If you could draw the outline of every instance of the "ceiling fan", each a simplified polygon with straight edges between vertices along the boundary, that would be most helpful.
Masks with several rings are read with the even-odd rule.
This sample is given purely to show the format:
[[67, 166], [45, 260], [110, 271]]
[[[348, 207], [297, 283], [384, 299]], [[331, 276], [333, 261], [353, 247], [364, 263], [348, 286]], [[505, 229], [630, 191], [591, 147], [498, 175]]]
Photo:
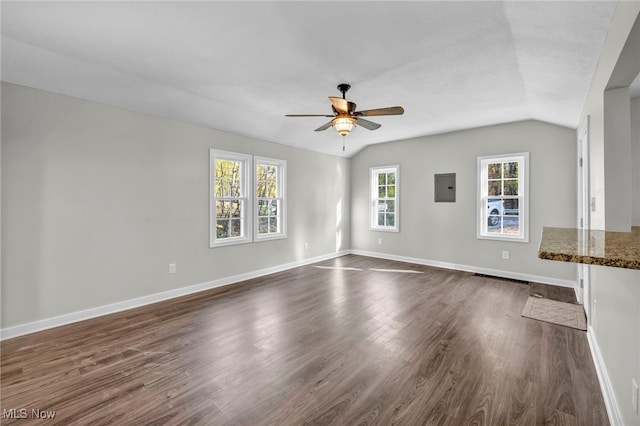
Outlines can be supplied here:
[[315, 114], [288, 114], [287, 117], [333, 117], [332, 120], [316, 129], [314, 131], [323, 131], [333, 126], [339, 134], [343, 136], [343, 152], [344, 150], [344, 137], [350, 133], [356, 126], [360, 126], [369, 130], [375, 130], [381, 127], [381, 125], [365, 119], [361, 117], [392, 115], [402, 115], [404, 111], [403, 107], [398, 106], [374, 109], [360, 111], [356, 111], [356, 104], [352, 102], [347, 101], [345, 95], [351, 86], [345, 83], [337, 85], [337, 89], [342, 93], [342, 98], [336, 97], [328, 97], [332, 104], [333, 115]]

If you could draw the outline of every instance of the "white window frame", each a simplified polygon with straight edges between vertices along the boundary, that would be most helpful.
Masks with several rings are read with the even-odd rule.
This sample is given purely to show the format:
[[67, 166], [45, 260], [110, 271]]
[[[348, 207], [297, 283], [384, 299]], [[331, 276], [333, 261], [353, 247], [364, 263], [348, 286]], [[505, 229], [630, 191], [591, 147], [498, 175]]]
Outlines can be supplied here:
[[[287, 198], [286, 197], [286, 160], [275, 159], [266, 157], [254, 156], [254, 163], [252, 169], [254, 176], [253, 181], [254, 187], [253, 191], [254, 197], [254, 225], [255, 229], [254, 238], [255, 242], [269, 240], [286, 238], [287, 234], [286, 229], [287, 218], [286, 213]], [[277, 176], [277, 188], [278, 198], [266, 198], [269, 200], [276, 200], [278, 203], [279, 228], [277, 232], [273, 233], [260, 234], [259, 231], [259, 199], [257, 195], [257, 174], [256, 170], [259, 164], [277, 167], [278, 171]]]
[[[400, 177], [399, 165], [386, 166], [370, 167], [370, 230], [376, 231], [399, 232], [400, 216], [400, 211], [399, 207], [400, 203], [399, 197]], [[377, 206], [380, 199], [378, 196], [378, 175], [381, 173], [389, 173], [391, 172], [395, 172], [395, 197], [385, 197], [384, 200], [393, 200], [395, 204], [395, 217], [393, 226], [382, 226], [377, 223], [378, 210]]]
[[[210, 219], [210, 248], [224, 246], [253, 242], [252, 225], [253, 209], [252, 204], [253, 196], [251, 195], [252, 187], [250, 178], [254, 174], [250, 172], [253, 163], [251, 155], [225, 151], [210, 149], [210, 211], [209, 215]], [[240, 219], [241, 223], [241, 236], [221, 238], [217, 237], [216, 228], [217, 224], [216, 209], [216, 201], [226, 198], [240, 199], [242, 215]], [[241, 197], [216, 197], [215, 188], [216, 171], [215, 166], [217, 160], [228, 160], [241, 162], [241, 171], [240, 175], [241, 183]]]
[[[477, 238], [493, 240], [521, 242], [529, 242], [529, 152], [518, 153], [486, 156], [478, 157], [477, 162], [478, 179], [477, 224]], [[518, 199], [519, 223], [520, 232], [517, 234], [501, 234], [488, 232], [488, 198], [494, 198], [507, 197], [505, 196], [488, 196], [488, 165], [497, 162], [519, 162], [518, 179], [518, 183], [519, 195], [512, 197]]]

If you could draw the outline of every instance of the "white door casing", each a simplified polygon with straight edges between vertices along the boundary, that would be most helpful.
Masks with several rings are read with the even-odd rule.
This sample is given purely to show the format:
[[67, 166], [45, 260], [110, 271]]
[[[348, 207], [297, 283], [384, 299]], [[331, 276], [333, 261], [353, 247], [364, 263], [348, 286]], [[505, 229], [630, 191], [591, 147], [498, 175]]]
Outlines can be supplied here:
[[[589, 134], [590, 116], [587, 117], [578, 129], [577, 136], [577, 202], [577, 227], [582, 233], [587, 233], [590, 228], [590, 203], [589, 180]], [[588, 322], [590, 322], [590, 300], [589, 265], [583, 264], [578, 264], [578, 301], [583, 304]], [[581, 238], [581, 241], [586, 242], [588, 238]]]

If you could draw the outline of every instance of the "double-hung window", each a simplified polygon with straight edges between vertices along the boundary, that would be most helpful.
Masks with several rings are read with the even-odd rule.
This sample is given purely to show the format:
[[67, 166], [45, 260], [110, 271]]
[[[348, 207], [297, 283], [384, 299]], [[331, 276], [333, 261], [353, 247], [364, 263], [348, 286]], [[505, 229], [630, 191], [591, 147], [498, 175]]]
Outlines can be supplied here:
[[256, 241], [268, 239], [282, 238], [286, 238], [286, 206], [285, 201], [286, 161], [260, 157], [254, 157], [255, 169], [256, 223]]
[[374, 167], [370, 168], [370, 226], [372, 230], [395, 231], [399, 231], [399, 205], [398, 200], [399, 190], [399, 165], [394, 166]]
[[529, 153], [518, 153], [505, 155], [478, 157], [478, 183], [479, 203], [477, 237], [484, 239], [495, 239], [528, 242], [528, 173]]
[[286, 161], [212, 149], [210, 149], [210, 247], [214, 247], [282, 238], [286, 238]]
[[210, 208], [211, 212], [210, 217], [210, 247], [249, 242], [252, 241], [251, 211], [250, 184], [249, 178], [250, 174], [251, 156], [243, 154], [214, 150], [210, 150]]

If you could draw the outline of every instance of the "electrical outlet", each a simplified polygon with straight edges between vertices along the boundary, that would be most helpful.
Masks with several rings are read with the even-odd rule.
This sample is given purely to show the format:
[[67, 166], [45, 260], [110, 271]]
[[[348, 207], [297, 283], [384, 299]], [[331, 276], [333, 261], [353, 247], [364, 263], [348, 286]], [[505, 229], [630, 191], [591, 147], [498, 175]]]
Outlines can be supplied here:
[[170, 264], [169, 264], [168, 268], [169, 274], [175, 274], [176, 272], [176, 264], [174, 263]]
[[508, 260], [509, 258], [509, 251], [502, 251], [502, 259]]
[[640, 413], [639, 412], [639, 390], [638, 385], [634, 379], [632, 379], [632, 406], [636, 414]]
[[382, 245], [383, 244], [383, 240], [382, 238], [378, 238], [378, 245]]

